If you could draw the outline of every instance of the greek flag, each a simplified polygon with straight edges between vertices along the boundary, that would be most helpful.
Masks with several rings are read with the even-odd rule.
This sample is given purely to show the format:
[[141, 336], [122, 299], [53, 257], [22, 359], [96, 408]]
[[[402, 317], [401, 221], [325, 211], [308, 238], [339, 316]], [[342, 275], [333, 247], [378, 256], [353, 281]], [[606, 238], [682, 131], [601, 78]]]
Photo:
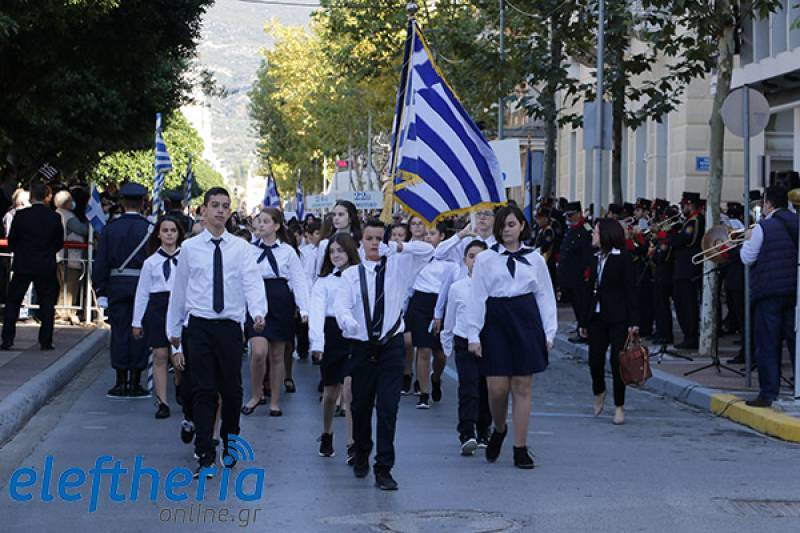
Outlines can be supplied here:
[[168, 153], [167, 148], [162, 136], [161, 127], [161, 114], [157, 112], [156, 117], [155, 146], [155, 173], [152, 202], [153, 213], [158, 213], [161, 209], [161, 190], [164, 188], [165, 174], [172, 170], [172, 164]]
[[195, 177], [192, 168], [192, 157], [190, 154], [187, 164], [185, 176], [185, 187], [184, 200], [188, 205], [192, 198]]
[[414, 21], [410, 20], [404, 58], [404, 68], [398, 92], [393, 131], [393, 149], [390, 169], [395, 199], [409, 211], [432, 223], [445, 216], [467, 212], [504, 203], [506, 199], [500, 166], [496, 156], [481, 132], [467, 113], [435, 63], [422, 33]]
[[296, 207], [295, 211], [298, 219], [298, 221], [302, 221], [304, 217], [304, 196], [299, 175], [297, 179], [296, 194]]
[[267, 179], [265, 194], [262, 203], [264, 207], [272, 207], [279, 208], [281, 207], [280, 198], [274, 179], [271, 175]]
[[93, 185], [92, 188], [91, 195], [85, 210], [85, 215], [96, 233], [100, 233], [106, 224], [107, 218], [103, 210], [100, 195], [95, 185]]

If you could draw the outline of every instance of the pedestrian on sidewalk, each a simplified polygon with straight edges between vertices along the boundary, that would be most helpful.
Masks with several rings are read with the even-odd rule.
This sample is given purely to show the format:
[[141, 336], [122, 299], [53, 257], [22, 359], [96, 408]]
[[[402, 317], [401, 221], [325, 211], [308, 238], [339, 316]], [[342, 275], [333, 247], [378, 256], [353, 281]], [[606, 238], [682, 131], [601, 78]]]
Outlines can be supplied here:
[[57, 276], [56, 254], [63, 248], [64, 232], [60, 217], [47, 206], [50, 201], [52, 193], [50, 187], [41, 181], [35, 180], [30, 184], [30, 194], [31, 206], [17, 211], [8, 238], [8, 250], [14, 254], [12, 266], [13, 275], [9, 284], [7, 300], [5, 306], [1, 349], [8, 350], [13, 347], [20, 307], [29, 287], [32, 283], [38, 297], [39, 309], [38, 315], [41, 322], [38, 337], [41, 350], [53, 350], [53, 335], [55, 315], [55, 307], [59, 286]]
[[615, 411], [613, 423], [620, 426], [624, 421], [625, 385], [621, 379], [619, 355], [629, 334], [638, 333], [638, 292], [636, 284], [636, 268], [631, 254], [625, 248], [625, 233], [619, 221], [601, 217], [595, 225], [592, 235], [592, 245], [599, 250], [595, 255], [585, 285], [587, 306], [581, 311], [581, 335], [589, 338], [589, 360], [594, 396], [594, 415], [599, 416], [603, 409], [606, 392], [605, 374], [606, 352], [611, 349], [610, 361], [612, 370]]
[[395, 461], [394, 441], [398, 406], [403, 383], [404, 353], [402, 308], [411, 284], [415, 260], [421, 256], [430, 256], [433, 247], [429, 244], [421, 241], [403, 243], [390, 242], [388, 255], [381, 256], [380, 249], [385, 230], [383, 221], [372, 219], [367, 222], [363, 232], [362, 247], [364, 259], [358, 267], [347, 269], [342, 276], [342, 285], [336, 297], [335, 312], [344, 337], [351, 340], [351, 358], [353, 435], [355, 447], [354, 474], [361, 479], [369, 473], [369, 457], [372, 450], [372, 418], [373, 406], [377, 412], [377, 449], [374, 468], [376, 485], [383, 490], [396, 490], [399, 486], [390, 474]]
[[261, 292], [266, 294], [269, 309], [263, 330], [257, 332], [249, 318], [245, 326], [245, 334], [251, 345], [251, 398], [242, 408], [242, 414], [249, 416], [255, 410], [262, 400], [265, 367], [268, 358], [271, 389], [269, 415], [282, 416], [279, 403], [281, 383], [289, 393], [296, 391], [293, 379], [286, 376], [286, 345], [295, 338], [295, 308], [299, 307], [302, 321], [307, 323], [309, 296], [308, 279], [303, 269], [297, 248], [288, 233], [282, 213], [279, 209], [269, 207], [264, 209], [255, 217], [254, 224], [258, 239], [251, 247], [251, 261], [256, 267], [262, 277]]
[[746, 265], [751, 265], [751, 299], [755, 312], [754, 336], [755, 344], [755, 357], [759, 373], [759, 396], [747, 401], [747, 405], [755, 407], [769, 407], [778, 397], [780, 389], [781, 365], [784, 341], [788, 347], [793, 363], [795, 356], [795, 343], [794, 316], [796, 303], [798, 250], [798, 215], [788, 210], [788, 192], [778, 185], [765, 188], [762, 203], [763, 219], [747, 233], [740, 255], [742, 262]]
[[477, 257], [473, 271], [471, 299], [469, 303], [467, 337], [469, 351], [481, 358], [481, 374], [486, 376], [494, 428], [486, 450], [487, 461], [495, 462], [500, 453], [507, 431], [506, 421], [509, 394], [513, 401], [512, 419], [514, 428], [514, 465], [528, 470], [534, 467], [534, 460], [527, 448], [527, 436], [531, 407], [533, 374], [543, 372], [548, 367], [548, 352], [552, 347], [558, 324], [555, 296], [545, 260], [538, 252], [521, 244], [530, 238], [530, 230], [520, 209], [515, 206], [507, 206], [498, 210], [495, 216], [494, 233], [497, 242], [488, 252]]
[[194, 477], [213, 477], [216, 452], [213, 433], [218, 394], [222, 398], [220, 435], [223, 445], [222, 463], [227, 467], [233, 467], [237, 459], [228, 452], [228, 435], [239, 435], [239, 417], [242, 403], [241, 360], [244, 345], [242, 329], [247, 311], [253, 318], [252, 330], [259, 332], [263, 329], [267, 306], [263, 283], [256, 262], [252, 260], [252, 245], [226, 231], [226, 224], [231, 215], [230, 195], [223, 187], [212, 187], [204, 196], [205, 228], [199, 235], [184, 242], [180, 252], [167, 313], [167, 334], [173, 347], [180, 346], [184, 323], [188, 319], [185, 349], [192, 375], [192, 407], [196, 432], [195, 449], [199, 461]]
[[352, 416], [350, 404], [351, 394], [351, 382], [349, 375], [350, 341], [344, 337], [335, 317], [335, 297], [343, 286], [342, 275], [349, 267], [360, 264], [357, 245], [350, 235], [342, 233], [333, 236], [329, 241], [328, 248], [319, 277], [314, 284], [311, 293], [309, 328], [312, 355], [320, 364], [323, 386], [322, 406], [323, 430], [320, 439], [319, 456], [330, 457], [334, 456], [333, 437], [333, 421], [337, 400], [341, 394], [342, 400], [341, 404], [346, 413], [348, 461], [353, 455]]
[[488, 248], [485, 242], [476, 239], [465, 248], [464, 264], [467, 268], [467, 276], [453, 283], [449, 289], [443, 329], [440, 336], [444, 352], [448, 356], [454, 356], [458, 374], [458, 429], [461, 455], [471, 456], [477, 448], [485, 448], [488, 444], [489, 429], [491, 422], [491, 413], [489, 408], [486, 376], [481, 376], [478, 356], [468, 351], [468, 318], [467, 314], [468, 304], [471, 294], [471, 278], [475, 261], [478, 255]]
[[147, 345], [153, 352], [153, 382], [158, 402], [155, 418], [160, 419], [168, 418], [170, 414], [167, 398], [167, 382], [168, 374], [167, 363], [170, 353], [170, 343], [166, 335], [166, 317], [169, 298], [175, 279], [174, 272], [178, 263], [177, 257], [184, 238], [184, 228], [178, 219], [168, 215], [159, 219], [148, 243], [149, 256], [143, 265], [136, 292], [132, 325], [132, 334], [135, 339], [144, 338]]

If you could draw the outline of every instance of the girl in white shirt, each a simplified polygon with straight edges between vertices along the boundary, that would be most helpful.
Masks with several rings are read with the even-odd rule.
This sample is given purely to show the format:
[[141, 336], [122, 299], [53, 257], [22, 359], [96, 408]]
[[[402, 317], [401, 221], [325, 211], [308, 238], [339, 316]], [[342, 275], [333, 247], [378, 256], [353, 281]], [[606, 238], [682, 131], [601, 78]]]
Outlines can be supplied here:
[[150, 255], [143, 264], [136, 291], [132, 324], [132, 333], [135, 338], [145, 338], [147, 344], [153, 351], [153, 380], [156, 396], [159, 404], [155, 417], [159, 419], [167, 418], [171, 415], [167, 402], [167, 362], [170, 352], [170, 343], [166, 334], [166, 317], [169, 298], [174, 282], [174, 275], [177, 265], [177, 259], [184, 236], [183, 226], [174, 217], [166, 216], [159, 220], [148, 242], [148, 248]]
[[331, 458], [334, 454], [332, 425], [337, 399], [342, 394], [342, 405], [347, 417], [347, 432], [348, 452], [352, 443], [352, 419], [350, 409], [350, 395], [348, 363], [350, 355], [350, 341], [344, 338], [336, 320], [334, 308], [336, 294], [342, 287], [341, 273], [351, 266], [360, 263], [357, 245], [349, 235], [342, 233], [334, 235], [330, 240], [320, 275], [312, 289], [309, 322], [309, 328], [312, 356], [320, 362], [322, 379], [324, 387], [322, 400], [323, 432], [320, 438], [319, 456]]
[[527, 448], [527, 435], [531, 406], [531, 390], [533, 374], [544, 371], [548, 364], [548, 351], [551, 347], [557, 330], [557, 311], [554, 293], [546, 263], [539, 253], [522, 245], [530, 236], [530, 230], [520, 209], [516, 206], [506, 206], [497, 211], [495, 219], [494, 234], [498, 244], [490, 248], [491, 252], [480, 254], [475, 263], [472, 279], [472, 296], [468, 310], [468, 334], [469, 350], [481, 358], [481, 374], [486, 376], [491, 410], [495, 426], [486, 450], [487, 461], [494, 462], [499, 455], [507, 432], [506, 420], [509, 394], [513, 397], [514, 455], [515, 466], [526, 469], [534, 468], [533, 459]]
[[336, 233], [346, 233], [350, 235], [356, 243], [361, 243], [361, 227], [356, 206], [352, 202], [345, 200], [338, 200], [335, 205], [332, 211], [332, 223], [333, 227], [332, 231], [326, 233], [322, 233], [323, 238], [319, 243], [317, 250], [317, 258], [316, 263], [317, 273], [318, 275], [325, 257], [325, 253], [331, 236]]
[[248, 317], [245, 327], [245, 334], [251, 345], [251, 398], [242, 408], [242, 414], [250, 415], [263, 399], [263, 384], [267, 355], [269, 355], [270, 373], [270, 416], [282, 416], [279, 404], [281, 381], [288, 391], [295, 388], [291, 379], [284, 379], [286, 344], [294, 340], [295, 330], [294, 314], [295, 307], [299, 308], [302, 322], [307, 322], [308, 316], [309, 292], [308, 281], [303, 269], [297, 250], [291, 243], [281, 210], [265, 207], [254, 220], [254, 227], [259, 239], [252, 245], [252, 258], [260, 267], [268, 302], [268, 311], [263, 330], [259, 332], [254, 329], [252, 322]]
[[[404, 319], [405, 325], [404, 339], [406, 358], [404, 372], [404, 379], [401, 394], [404, 395], [410, 394], [412, 385], [415, 349], [407, 314], [407, 307], [409, 302], [408, 299], [405, 303]], [[405, 242], [416, 241], [425, 242], [427, 233], [425, 223], [419, 216], [410, 216], [408, 223], [408, 237]], [[422, 256], [414, 259], [411, 275], [413, 280], [420, 270], [430, 258]], [[420, 384], [418, 379], [413, 382], [414, 394], [420, 395]], [[409, 300], [414, 291], [410, 291], [408, 296]]]
[[[456, 275], [460, 267], [455, 263], [429, 257], [413, 280], [413, 293], [409, 301], [407, 313], [408, 328], [412, 336], [412, 344], [417, 353], [416, 363], [420, 394], [416, 409], [429, 409], [429, 392], [435, 402], [441, 401], [441, 377], [446, 361], [438, 336], [433, 331], [434, 310], [439, 293], [447, 280]], [[444, 240], [447, 230], [445, 224], [441, 223], [435, 227], [427, 229], [425, 240], [435, 248]], [[433, 356], [433, 373], [431, 373], [431, 360]]]

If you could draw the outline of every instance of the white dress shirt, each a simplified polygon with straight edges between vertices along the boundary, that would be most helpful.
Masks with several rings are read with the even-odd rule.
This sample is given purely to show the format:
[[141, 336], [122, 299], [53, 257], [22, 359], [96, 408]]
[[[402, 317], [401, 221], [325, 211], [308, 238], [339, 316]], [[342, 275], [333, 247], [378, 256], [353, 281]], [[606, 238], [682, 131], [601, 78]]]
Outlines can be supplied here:
[[303, 267], [309, 282], [310, 287], [316, 280], [322, 265], [317, 266], [317, 259], [319, 246], [314, 246], [310, 244], [305, 244], [300, 247], [300, 256]]
[[[760, 224], [756, 224], [752, 229], [750, 238], [743, 243], [740, 253], [740, 257], [744, 265], [752, 265], [757, 261], [764, 238], [763, 229]], [[778, 210], [772, 210], [769, 214], [762, 218], [765, 220], [770, 219]]]
[[343, 284], [342, 277], [334, 275], [335, 272], [327, 276], [318, 278], [312, 287], [309, 320], [309, 331], [310, 347], [312, 352], [324, 352], [325, 344], [325, 339], [324, 330], [326, 318], [331, 317], [335, 317], [335, 301], [338, 291], [342, 288]]
[[[464, 237], [463, 239], [457, 234], [440, 243], [436, 249], [434, 254], [437, 259], [441, 259], [448, 260], [456, 264], [463, 265], [464, 254], [467, 246], [474, 240], [479, 240], [486, 243], [488, 247], [493, 246], [496, 242], [495, 236], [491, 234], [485, 238], [478, 235]], [[466, 266], [463, 266], [462, 273], [462, 278], [466, 273]]]
[[224, 308], [219, 314], [213, 310], [213, 268], [215, 245], [211, 240], [215, 238], [206, 228], [200, 234], [184, 242], [178, 258], [178, 266], [174, 274], [175, 278], [167, 315], [167, 337], [180, 337], [184, 321], [190, 316], [209, 319], [229, 319], [244, 324], [246, 310], [254, 317], [266, 317], [267, 311], [266, 295], [259, 267], [253, 259], [253, 246], [246, 241], [226, 231], [220, 236], [223, 261]]
[[468, 276], [453, 283], [450, 287], [447, 302], [447, 306], [442, 332], [441, 330], [440, 339], [444, 352], [448, 357], [454, 354], [454, 337], [458, 336], [466, 339], [468, 337], [467, 318], [468, 303], [471, 296], [471, 277]]
[[[142, 322], [149, 300], [151, 293], [167, 292], [171, 292], [174, 284], [175, 277], [175, 273], [177, 269], [176, 265], [171, 265], [171, 272], [169, 280], [165, 279], [163, 272], [163, 265], [167, 258], [156, 252], [147, 258], [143, 264], [138, 282], [135, 296], [133, 317], [132, 322], [132, 327], [138, 328], [142, 328]], [[179, 247], [173, 255], [177, 255], [181, 249]]]
[[[412, 281], [413, 265], [418, 258], [424, 256], [430, 257], [434, 247], [422, 241], [403, 242], [402, 252], [397, 252], [397, 243], [391, 242], [388, 247], [390, 251], [387, 255], [384, 290], [384, 317], [381, 338], [388, 334], [400, 317], [398, 332], [403, 332], [401, 312]], [[346, 269], [341, 278], [343, 282], [336, 296], [335, 309], [336, 318], [345, 338], [362, 341], [369, 340], [360, 287], [359, 267]], [[364, 260], [367, 281], [368, 299], [372, 315], [374, 308], [376, 284], [376, 274], [375, 270], [379, 263], [374, 261]]]
[[428, 261], [415, 276], [413, 284], [413, 290], [425, 293], [438, 294], [442, 292], [445, 287], [446, 281], [456, 275], [460, 269], [458, 264], [448, 261], [431, 258]]
[[[278, 278], [287, 280], [294, 295], [295, 302], [300, 311], [301, 316], [308, 317], [309, 301], [309, 283], [299, 256], [293, 246], [276, 239], [277, 248], [271, 248], [278, 267], [278, 275], [274, 272], [267, 256], [266, 255], [260, 263], [256, 263], [262, 278], [267, 279], [274, 279]], [[266, 252], [260, 247], [262, 240], [254, 242], [252, 248], [253, 259], [255, 263]]]
[[497, 252], [490, 250], [477, 256], [473, 270], [471, 299], [468, 304], [468, 316], [467, 338], [470, 343], [480, 343], [480, 333], [484, 325], [486, 306], [486, 300], [490, 297], [515, 297], [532, 293], [537, 302], [547, 342], [552, 343], [558, 327], [556, 300], [551, 280], [545, 260], [536, 250], [524, 256], [530, 265], [515, 260], [515, 277], [510, 275], [507, 265], [508, 257], [501, 254], [506, 250], [501, 244]]

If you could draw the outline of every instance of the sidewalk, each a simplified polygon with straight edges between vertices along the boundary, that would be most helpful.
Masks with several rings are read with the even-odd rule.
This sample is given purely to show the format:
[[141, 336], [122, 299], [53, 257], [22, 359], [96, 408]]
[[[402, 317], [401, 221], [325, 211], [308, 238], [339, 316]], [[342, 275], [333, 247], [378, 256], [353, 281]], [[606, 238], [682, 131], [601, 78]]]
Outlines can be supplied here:
[[[791, 442], [800, 442], [800, 402], [793, 399], [793, 390], [787, 381], [782, 382], [781, 398], [769, 409], [747, 407], [744, 402], [758, 394], [758, 370], [752, 372], [752, 387], [747, 387], [745, 378], [722, 368], [719, 373], [712, 367], [685, 377], [685, 373], [711, 363], [711, 356], [677, 350], [678, 354], [690, 356], [694, 361], [687, 361], [666, 353], [661, 360], [655, 355], [661, 346], [649, 346], [653, 376], [644, 387], [649, 390], [730, 419], [763, 433]], [[569, 306], [559, 305], [559, 331], [555, 342], [556, 348], [565, 353], [588, 359], [588, 346], [584, 344], [573, 344], [566, 340], [574, 335], [574, 316]], [[739, 334], [720, 337], [720, 358], [723, 365], [728, 358], [735, 356], [739, 349]], [[791, 378], [794, 372], [786, 357], [782, 369], [783, 376]], [[678, 343], [683, 338], [678, 329], [673, 335]], [[744, 372], [743, 365], [732, 365], [733, 369]]]
[[38, 324], [26, 324], [20, 323], [17, 328], [17, 334], [13, 349], [8, 351], [0, 351], [0, 444], [12, 437], [21, 427], [99, 351], [106, 347], [108, 330], [91, 327], [57, 326], [54, 333], [54, 342], [56, 349], [51, 351], [41, 351], [37, 340]]

